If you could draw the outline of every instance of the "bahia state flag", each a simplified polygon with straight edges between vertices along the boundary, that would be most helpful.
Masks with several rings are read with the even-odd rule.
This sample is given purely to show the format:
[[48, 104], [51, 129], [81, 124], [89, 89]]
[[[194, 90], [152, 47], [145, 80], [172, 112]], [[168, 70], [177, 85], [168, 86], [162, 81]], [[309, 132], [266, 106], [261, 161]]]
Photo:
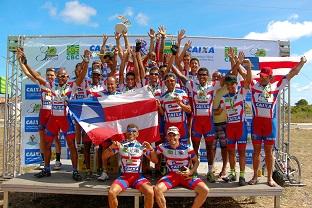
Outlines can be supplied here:
[[252, 76], [253, 78], [257, 78], [259, 77], [260, 69], [264, 67], [268, 67], [272, 68], [274, 78], [280, 78], [288, 74], [290, 70], [296, 67], [300, 61], [300, 57], [245, 57], [251, 60], [252, 66]]
[[93, 143], [97, 145], [110, 138], [114, 140], [122, 140], [128, 124], [133, 123], [139, 127], [139, 134], [138, 141], [143, 142], [143, 141], [154, 142], [159, 140], [158, 119], [158, 112], [156, 100], [146, 87], [138, 89], [134, 92], [128, 92], [123, 94], [111, 95], [103, 97], [75, 100], [69, 101], [69, 109], [75, 118], [87, 134]]

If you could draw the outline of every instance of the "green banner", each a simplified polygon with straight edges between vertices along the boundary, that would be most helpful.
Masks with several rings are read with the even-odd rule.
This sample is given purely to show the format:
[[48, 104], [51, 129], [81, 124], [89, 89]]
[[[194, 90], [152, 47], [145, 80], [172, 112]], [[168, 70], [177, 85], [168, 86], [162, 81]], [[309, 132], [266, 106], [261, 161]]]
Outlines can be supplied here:
[[6, 81], [5, 77], [0, 77], [0, 94], [5, 94], [6, 92]]

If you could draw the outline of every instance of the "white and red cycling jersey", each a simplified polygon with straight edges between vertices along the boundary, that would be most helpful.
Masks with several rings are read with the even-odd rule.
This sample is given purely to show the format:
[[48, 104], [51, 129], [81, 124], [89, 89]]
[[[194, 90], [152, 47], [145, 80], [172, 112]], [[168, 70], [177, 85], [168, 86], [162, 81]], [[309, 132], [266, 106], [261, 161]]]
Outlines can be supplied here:
[[67, 101], [70, 97], [71, 93], [71, 89], [69, 85], [67, 84], [63, 84], [65, 85], [61, 86], [58, 84], [54, 84], [54, 86], [50, 89], [45, 86], [46, 85], [41, 85], [42, 88], [50, 93], [51, 93], [52, 98], [51, 103], [52, 101], [52, 106], [51, 115], [54, 116], [67, 116], [68, 112], [68, 109], [66, 103]]
[[145, 147], [140, 143], [136, 140], [126, 140], [122, 141], [119, 149], [115, 149], [114, 147], [113, 152], [115, 153], [119, 153], [120, 157], [121, 167], [121, 172], [124, 173], [140, 173], [142, 172], [141, 167], [143, 155], [146, 155], [146, 152], [144, 150]]
[[166, 163], [167, 169], [168, 167], [169, 172], [176, 172], [181, 170], [179, 169], [183, 166], [189, 167], [190, 163], [190, 160], [195, 157], [195, 152], [192, 147], [188, 146], [190, 145], [180, 143], [180, 145], [175, 149], [170, 146], [169, 143], [163, 143], [157, 146], [157, 154], [161, 154], [164, 156]]
[[52, 97], [51, 90], [54, 84], [53, 82], [49, 82], [47, 81], [44, 85], [40, 85], [39, 82], [37, 83], [41, 89], [41, 100], [42, 106], [41, 104], [41, 109], [47, 110], [51, 110], [52, 108]]
[[78, 86], [76, 83], [76, 81], [68, 82], [69, 87], [70, 85], [71, 94], [70, 99], [74, 100], [78, 99], [82, 99], [88, 97], [88, 91], [87, 93], [89, 81], [90, 80], [84, 79], [80, 85]]
[[233, 123], [244, 122], [245, 120], [245, 103], [246, 95], [248, 91], [245, 87], [240, 87], [236, 93], [228, 93], [223, 96], [220, 101], [220, 107], [225, 110], [225, 111], [227, 115], [227, 123]]
[[164, 111], [165, 120], [166, 122], [171, 124], [176, 123], [184, 123], [186, 120], [186, 114], [183, 110], [177, 103], [173, 98], [178, 97], [183, 103], [183, 104], [187, 105], [189, 104], [189, 100], [187, 95], [185, 91], [184, 90], [175, 88], [173, 92], [166, 91], [165, 93], [161, 95], [160, 100], [161, 106], [163, 107]]
[[87, 91], [88, 97], [99, 97], [103, 96], [103, 92], [107, 89], [106, 88], [101, 82], [97, 84], [98, 85], [93, 84], [91, 80], [89, 80], [88, 87]]
[[194, 116], [206, 116], [211, 117], [212, 115], [213, 103], [213, 99], [215, 95], [216, 89], [217, 91], [220, 87], [221, 89], [220, 83], [219, 81], [213, 82], [208, 82], [205, 86], [201, 86], [198, 81], [189, 80], [188, 82], [187, 80], [186, 86], [189, 92], [189, 96], [191, 97], [193, 112], [192, 112]]
[[251, 90], [252, 98], [252, 102], [253, 116], [256, 117], [271, 118], [271, 119], [276, 117], [276, 105], [278, 96], [281, 91], [289, 82], [286, 76], [279, 80], [274, 80], [265, 86], [262, 86], [258, 81], [254, 80], [252, 80], [250, 88]]

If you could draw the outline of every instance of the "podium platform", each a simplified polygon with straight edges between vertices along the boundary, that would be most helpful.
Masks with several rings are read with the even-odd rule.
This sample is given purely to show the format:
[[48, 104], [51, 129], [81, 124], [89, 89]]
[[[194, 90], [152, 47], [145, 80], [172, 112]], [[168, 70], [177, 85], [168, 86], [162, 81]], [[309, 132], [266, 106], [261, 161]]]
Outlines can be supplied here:
[[[52, 176], [39, 179], [34, 177], [33, 175], [36, 171], [30, 172], [4, 182], [0, 186], [4, 193], [3, 207], [8, 208], [9, 197], [9, 193], [20, 192], [42, 193], [61, 194], [95, 195], [107, 195], [110, 185], [116, 176], [107, 181], [103, 182], [97, 181], [95, 176], [94, 179], [77, 182], [72, 179], [71, 166], [68, 164], [63, 166], [61, 171], [52, 171]], [[225, 183], [220, 180], [215, 183], [208, 183], [205, 177], [207, 169], [207, 163], [201, 163], [198, 169], [199, 177], [205, 181], [210, 190], [209, 197], [234, 197], [243, 196], [250, 197], [263, 196], [274, 197], [274, 208], [280, 208], [280, 198], [282, 194], [283, 188], [279, 186], [275, 187], [269, 187], [266, 183], [267, 179], [263, 176], [259, 178], [259, 183], [256, 185], [248, 185], [240, 187], [237, 182], [231, 183]], [[178, 187], [166, 192], [165, 197], [195, 197], [195, 192], [181, 187]], [[139, 200], [143, 195], [138, 191], [134, 189], [128, 189], [120, 195], [125, 196], [134, 197], [134, 201], [133, 208], [139, 208]], [[246, 168], [246, 180], [251, 179], [252, 171], [250, 168]], [[152, 179], [152, 183], [155, 184], [156, 179]], [[222, 164], [216, 164], [217, 169]]]

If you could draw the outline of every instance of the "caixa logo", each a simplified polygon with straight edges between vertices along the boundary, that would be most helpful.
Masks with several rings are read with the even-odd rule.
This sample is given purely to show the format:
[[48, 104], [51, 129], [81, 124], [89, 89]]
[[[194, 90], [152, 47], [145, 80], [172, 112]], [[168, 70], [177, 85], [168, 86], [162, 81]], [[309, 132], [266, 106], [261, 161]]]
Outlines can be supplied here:
[[41, 99], [41, 91], [38, 85], [34, 84], [26, 84], [25, 87], [25, 99], [30, 100]]
[[193, 53], [215, 53], [215, 51], [214, 47], [202, 46], [193, 46], [189, 48], [188, 51], [188, 52]]
[[41, 162], [41, 158], [40, 149], [25, 149], [25, 164], [34, 164], [39, 163]]
[[25, 132], [38, 132], [39, 118], [37, 117], [25, 117], [25, 125], [24, 123], [25, 129], [24, 128]]

